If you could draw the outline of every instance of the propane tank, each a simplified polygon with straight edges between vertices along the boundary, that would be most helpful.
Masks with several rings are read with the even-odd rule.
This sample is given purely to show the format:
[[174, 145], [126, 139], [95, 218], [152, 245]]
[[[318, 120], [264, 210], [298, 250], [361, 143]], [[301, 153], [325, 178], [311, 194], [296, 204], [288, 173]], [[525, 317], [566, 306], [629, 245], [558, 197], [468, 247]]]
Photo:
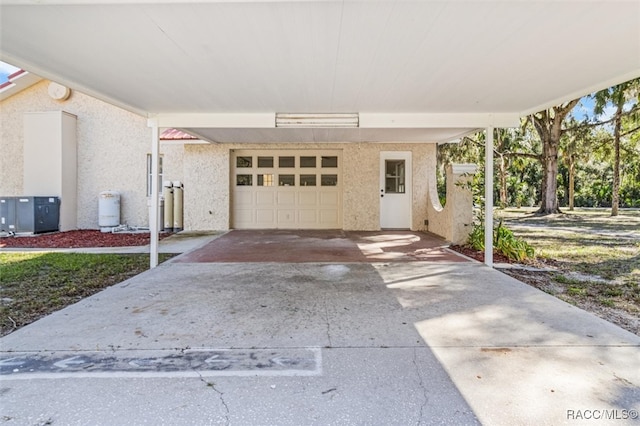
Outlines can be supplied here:
[[166, 232], [170, 232], [173, 230], [174, 214], [174, 192], [171, 181], [164, 181], [163, 184], [164, 211], [163, 218], [163, 230]]
[[99, 219], [98, 224], [102, 232], [110, 232], [115, 227], [119, 226], [120, 222], [120, 194], [115, 191], [104, 191], [99, 193]]
[[178, 232], [183, 230], [183, 187], [181, 181], [173, 181], [173, 203], [174, 201], [173, 210], [173, 231]]

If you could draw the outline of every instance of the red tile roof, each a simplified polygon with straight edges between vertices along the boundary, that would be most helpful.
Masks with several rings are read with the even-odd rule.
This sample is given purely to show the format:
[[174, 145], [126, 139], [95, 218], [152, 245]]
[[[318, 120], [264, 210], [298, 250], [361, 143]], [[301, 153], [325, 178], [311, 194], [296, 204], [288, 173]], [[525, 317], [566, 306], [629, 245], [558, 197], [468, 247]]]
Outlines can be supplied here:
[[160, 140], [197, 140], [198, 138], [180, 130], [171, 128], [172, 129], [167, 129], [162, 132], [160, 136]]

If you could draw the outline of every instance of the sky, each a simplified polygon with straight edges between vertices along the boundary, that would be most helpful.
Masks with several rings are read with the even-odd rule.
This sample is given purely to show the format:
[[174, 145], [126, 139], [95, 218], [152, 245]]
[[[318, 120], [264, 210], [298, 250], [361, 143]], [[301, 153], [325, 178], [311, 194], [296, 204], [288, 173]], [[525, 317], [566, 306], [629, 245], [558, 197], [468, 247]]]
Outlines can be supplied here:
[[11, 65], [0, 61], [0, 84], [1, 84], [7, 81], [7, 77], [11, 74], [19, 70], [20, 69]]

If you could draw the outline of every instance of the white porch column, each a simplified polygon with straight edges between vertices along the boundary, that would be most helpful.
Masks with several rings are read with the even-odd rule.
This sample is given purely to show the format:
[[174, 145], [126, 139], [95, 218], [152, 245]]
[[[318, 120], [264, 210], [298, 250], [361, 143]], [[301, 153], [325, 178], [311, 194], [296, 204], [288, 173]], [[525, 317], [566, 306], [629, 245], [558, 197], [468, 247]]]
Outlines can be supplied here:
[[151, 203], [150, 226], [150, 268], [155, 268], [158, 264], [159, 225], [159, 188], [158, 184], [159, 164], [159, 127], [156, 121], [150, 121], [152, 133], [151, 162]]
[[493, 134], [494, 128], [490, 125], [486, 130], [485, 157], [485, 265], [492, 267], [493, 265], [493, 191], [494, 187], [493, 174], [493, 157], [494, 145]]

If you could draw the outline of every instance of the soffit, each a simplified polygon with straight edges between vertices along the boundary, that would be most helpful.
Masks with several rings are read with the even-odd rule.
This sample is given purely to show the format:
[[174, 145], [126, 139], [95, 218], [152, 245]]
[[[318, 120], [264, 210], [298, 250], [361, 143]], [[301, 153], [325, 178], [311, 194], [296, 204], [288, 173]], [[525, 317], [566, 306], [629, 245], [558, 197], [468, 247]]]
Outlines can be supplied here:
[[[447, 114], [453, 117], [477, 114], [487, 117], [486, 126], [497, 113], [517, 117], [640, 76], [640, 3], [635, 1], [479, 1], [381, 1], [182, 1], [42, 1], [0, 1], [0, 52], [2, 59], [32, 72], [149, 117], [173, 114], [258, 114], [282, 112], [348, 112], [390, 114]], [[447, 139], [460, 133], [461, 127], [452, 125], [447, 133], [439, 126], [430, 132], [419, 126], [400, 132], [396, 126], [388, 126], [369, 136], [369, 130], [345, 132], [360, 140], [401, 140], [400, 133], [408, 140], [424, 137]], [[232, 129], [211, 129], [231, 140], [260, 136], [240, 123]], [[305, 139], [317, 141], [324, 132], [330, 140], [341, 131], [314, 132]], [[265, 140], [278, 136], [271, 132], [261, 132]], [[469, 123], [461, 130], [477, 128]], [[276, 132], [288, 139], [288, 132]]]

